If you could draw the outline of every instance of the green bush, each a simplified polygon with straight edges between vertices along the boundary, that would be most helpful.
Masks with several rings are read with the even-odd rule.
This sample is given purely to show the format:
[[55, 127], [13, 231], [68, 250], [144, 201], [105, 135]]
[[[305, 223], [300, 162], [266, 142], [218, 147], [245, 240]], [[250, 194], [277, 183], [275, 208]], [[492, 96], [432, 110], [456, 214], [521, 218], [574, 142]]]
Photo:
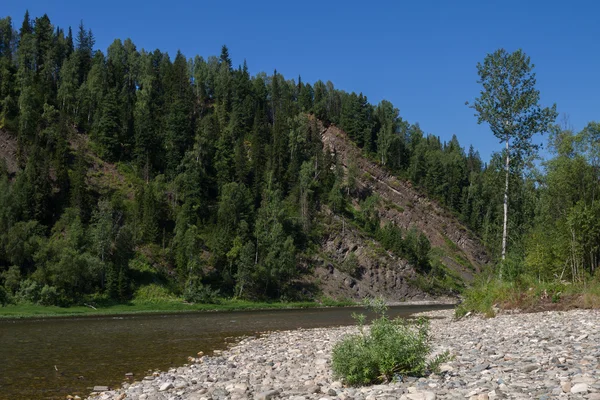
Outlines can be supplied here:
[[358, 258], [353, 251], [348, 254], [343, 262], [339, 265], [339, 269], [344, 272], [354, 277], [358, 277], [360, 274], [360, 264]]
[[61, 305], [60, 296], [56, 288], [52, 286], [45, 285], [40, 292], [39, 305], [50, 306]]
[[138, 288], [134, 294], [134, 298], [136, 301], [145, 302], [170, 301], [179, 299], [166, 287], [155, 283], [144, 285]]
[[332, 357], [332, 366], [334, 377], [343, 379], [348, 385], [365, 385], [373, 383], [390, 381], [399, 376], [407, 375], [412, 376], [423, 376], [432, 371], [436, 371], [440, 364], [450, 358], [447, 352], [430, 359], [431, 349], [428, 320], [422, 318], [417, 320], [398, 319], [390, 320], [385, 314], [385, 308], [380, 304], [376, 304], [380, 316], [372, 322], [371, 331], [367, 333], [363, 325], [364, 316], [356, 316], [362, 333], [346, 337], [334, 347]]
[[184, 300], [191, 303], [212, 304], [218, 304], [220, 300], [219, 295], [220, 291], [218, 289], [214, 290], [210, 286], [204, 285], [200, 282], [190, 279], [187, 283], [183, 294]]
[[40, 285], [36, 282], [29, 279], [20, 282], [20, 286], [18, 291], [15, 297], [22, 303], [29, 303], [34, 304], [38, 303], [41, 289]]

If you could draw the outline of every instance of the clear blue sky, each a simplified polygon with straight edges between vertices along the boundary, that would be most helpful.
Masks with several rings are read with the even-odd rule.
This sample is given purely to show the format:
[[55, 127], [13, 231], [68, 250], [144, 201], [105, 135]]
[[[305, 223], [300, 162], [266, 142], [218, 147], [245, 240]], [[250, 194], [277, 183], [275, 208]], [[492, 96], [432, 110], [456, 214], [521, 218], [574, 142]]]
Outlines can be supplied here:
[[252, 73], [277, 70], [289, 79], [301, 75], [304, 81], [331, 80], [337, 88], [364, 93], [373, 104], [387, 98], [400, 110], [400, 115], [411, 123], [419, 122], [424, 131], [438, 135], [446, 141], [455, 133], [464, 147], [472, 143], [486, 161], [500, 146], [486, 127], [477, 123], [472, 110], [464, 105], [479, 94], [475, 64], [501, 46], [511, 51], [522, 48], [536, 65], [538, 84], [544, 106], [556, 103], [561, 114], [568, 114], [573, 129], [580, 130], [591, 120], [600, 120], [600, 26], [598, 19], [600, 4], [595, 1], [530, 1], [526, 0], [482, 1], [322, 1], [305, 0], [296, 2], [278, 1], [83, 1], [12, 0], [3, 2], [0, 14], [13, 16], [15, 27], [20, 27], [26, 8], [33, 17], [47, 13], [55, 26], [77, 28], [81, 18], [96, 36], [96, 47], [104, 51], [115, 38], [131, 38], [140, 49], [168, 51], [172, 57], [179, 48], [187, 57], [218, 55], [222, 44], [228, 45], [235, 66], [246, 60]]

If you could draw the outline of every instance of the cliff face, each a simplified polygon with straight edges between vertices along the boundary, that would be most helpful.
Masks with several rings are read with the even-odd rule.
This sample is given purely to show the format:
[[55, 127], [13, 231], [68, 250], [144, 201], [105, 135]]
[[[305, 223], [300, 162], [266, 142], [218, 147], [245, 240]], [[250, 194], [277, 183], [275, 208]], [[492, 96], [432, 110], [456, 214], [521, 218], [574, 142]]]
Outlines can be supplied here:
[[[361, 156], [360, 150], [351, 142], [343, 131], [333, 125], [322, 130], [322, 138], [325, 148], [336, 155], [339, 162], [347, 169], [352, 159], [358, 169], [357, 183], [359, 196], [368, 193], [377, 194], [380, 198], [379, 214], [382, 222], [392, 222], [405, 230], [415, 227], [426, 235], [434, 248], [441, 249], [440, 261], [466, 281], [472, 280], [474, 274], [480, 271], [481, 267], [490, 261], [485, 249], [473, 233], [456, 219], [450, 212], [415, 189], [410, 182], [400, 180], [375, 163]], [[386, 272], [382, 274], [374, 274], [380, 282], [385, 280], [384, 286], [399, 285], [400, 279], [393, 278], [391, 284], [387, 279], [388, 275], [396, 272]], [[404, 260], [398, 260], [391, 270], [406, 275], [409, 268]], [[325, 240], [325, 249], [328, 245]]]
[[413, 267], [405, 260], [399, 258], [388, 252], [378, 243], [365, 235], [338, 216], [328, 213], [325, 217], [330, 231], [323, 239], [320, 253], [315, 262], [315, 266], [312, 278], [324, 295], [334, 298], [345, 298], [357, 300], [367, 297], [382, 297], [390, 301], [423, 300], [432, 299], [431, 295], [416, 287], [413, 282], [417, 275]]

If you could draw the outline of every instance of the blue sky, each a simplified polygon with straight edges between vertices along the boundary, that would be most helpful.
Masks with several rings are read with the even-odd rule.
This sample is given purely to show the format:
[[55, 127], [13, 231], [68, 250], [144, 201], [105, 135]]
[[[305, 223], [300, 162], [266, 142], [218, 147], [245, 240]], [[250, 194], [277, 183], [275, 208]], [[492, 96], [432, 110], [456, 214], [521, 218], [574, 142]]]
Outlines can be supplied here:
[[81, 1], [13, 0], [3, 3], [0, 14], [13, 16], [15, 27], [20, 27], [26, 8], [33, 17], [47, 13], [55, 26], [77, 28], [80, 20], [95, 33], [97, 48], [104, 50], [116, 38], [131, 38], [138, 47], [151, 50], [158, 48], [174, 56], [178, 48], [188, 57], [218, 55], [222, 44], [227, 44], [235, 66], [246, 60], [252, 73], [277, 70], [287, 78], [301, 76], [304, 81], [331, 80], [337, 88], [364, 93], [372, 104], [386, 98], [399, 108], [401, 116], [412, 123], [419, 122], [424, 131], [435, 134], [448, 141], [455, 133], [464, 147], [472, 143], [486, 161], [500, 146], [486, 126], [477, 124], [473, 111], [464, 105], [479, 95], [475, 65], [487, 55], [502, 46], [510, 51], [522, 48], [536, 65], [537, 81], [544, 106], [556, 103], [560, 113], [567, 115], [574, 130], [581, 130], [589, 121], [600, 120], [600, 25], [597, 20], [600, 4], [593, 1], [480, 1], [311, 1], [187, 1]]

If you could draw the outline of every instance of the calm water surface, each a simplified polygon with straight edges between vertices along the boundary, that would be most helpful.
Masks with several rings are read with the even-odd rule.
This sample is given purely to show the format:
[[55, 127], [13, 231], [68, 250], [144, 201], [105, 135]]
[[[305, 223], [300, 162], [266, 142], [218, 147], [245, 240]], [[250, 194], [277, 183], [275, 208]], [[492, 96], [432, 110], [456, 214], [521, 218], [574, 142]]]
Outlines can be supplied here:
[[[361, 308], [330, 308], [320, 309], [225, 312], [159, 315], [146, 315], [106, 317], [60, 318], [25, 320], [0, 320], [0, 399], [64, 399], [67, 394], [87, 396], [94, 385], [119, 386], [125, 379], [125, 373], [134, 373], [134, 378], [139, 379], [146, 375], [148, 370], [163, 370], [186, 363], [188, 356], [194, 356], [199, 350], [206, 353], [227, 347], [227, 341], [264, 331], [337, 326], [354, 324], [351, 313], [365, 311]], [[393, 316], [407, 316], [416, 312], [451, 307], [447, 306], [396, 306], [390, 308], [389, 314]]]

